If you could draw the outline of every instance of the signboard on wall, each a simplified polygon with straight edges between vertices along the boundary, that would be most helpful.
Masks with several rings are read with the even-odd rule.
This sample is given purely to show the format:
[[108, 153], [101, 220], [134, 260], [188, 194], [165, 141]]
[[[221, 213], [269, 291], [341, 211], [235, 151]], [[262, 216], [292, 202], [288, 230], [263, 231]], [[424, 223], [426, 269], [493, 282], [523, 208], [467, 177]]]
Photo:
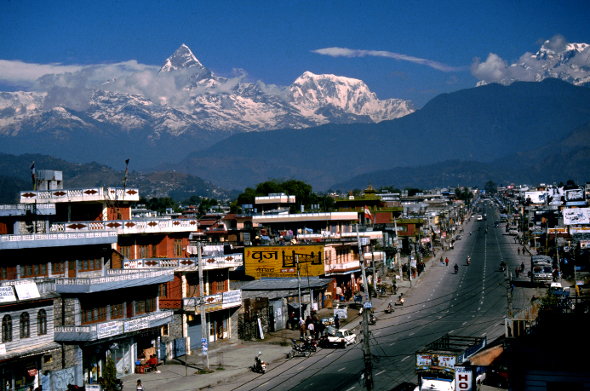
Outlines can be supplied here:
[[564, 225], [581, 224], [590, 224], [590, 208], [563, 208], [563, 213]]
[[1, 286], [0, 289], [0, 303], [8, 302], [12, 302], [16, 301], [16, 297], [12, 286]]
[[120, 334], [122, 333], [121, 327], [121, 323], [117, 321], [113, 321], [109, 322], [105, 322], [97, 324], [97, 337], [100, 339]]
[[258, 279], [262, 277], [297, 277], [297, 260], [299, 264], [299, 272], [301, 277], [314, 276], [319, 276], [324, 274], [323, 256], [324, 245], [302, 245], [298, 246], [268, 246], [246, 247], [244, 251], [245, 274]]
[[39, 298], [40, 296], [36, 283], [32, 282], [30, 283], [20, 284], [14, 285], [19, 300], [22, 300], [35, 298]]

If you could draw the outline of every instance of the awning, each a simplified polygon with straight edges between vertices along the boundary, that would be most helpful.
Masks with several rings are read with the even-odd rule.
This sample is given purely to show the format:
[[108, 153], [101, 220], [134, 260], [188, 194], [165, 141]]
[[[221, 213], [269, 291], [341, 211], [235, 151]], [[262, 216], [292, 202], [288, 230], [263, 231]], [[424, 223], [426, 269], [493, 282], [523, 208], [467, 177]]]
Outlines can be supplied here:
[[300, 308], [300, 304], [297, 302], [289, 302], [288, 305], [289, 306], [295, 309], [299, 309]]

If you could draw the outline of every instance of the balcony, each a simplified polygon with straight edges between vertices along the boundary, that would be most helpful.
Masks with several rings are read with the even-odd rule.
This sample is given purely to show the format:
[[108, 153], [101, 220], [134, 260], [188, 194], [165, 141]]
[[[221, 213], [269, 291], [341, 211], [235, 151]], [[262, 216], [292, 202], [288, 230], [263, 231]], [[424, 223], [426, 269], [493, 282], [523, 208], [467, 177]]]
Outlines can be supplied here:
[[59, 278], [55, 279], [56, 291], [61, 294], [66, 293], [88, 293], [108, 291], [124, 288], [130, 288], [163, 283], [172, 281], [174, 277], [174, 269], [154, 270], [107, 269], [105, 271], [106, 275], [101, 277], [79, 278]]
[[28, 213], [34, 214], [37, 213], [40, 215], [55, 215], [55, 205], [47, 204], [33, 205], [35, 204], [4, 204], [0, 206], [0, 216], [24, 216]]
[[325, 271], [327, 276], [332, 275], [347, 274], [354, 271], [360, 270], [360, 262], [357, 260], [353, 261], [344, 263], [333, 263], [325, 264]]
[[139, 193], [137, 188], [110, 188], [97, 187], [95, 188], [71, 189], [62, 189], [35, 191], [24, 191], [20, 192], [20, 203], [27, 204], [31, 204], [35, 203], [40, 204], [65, 203], [73, 202], [102, 201], [139, 201]]
[[173, 322], [173, 310], [161, 310], [147, 315], [138, 316], [128, 319], [110, 321], [86, 326], [54, 326], [54, 340], [57, 342], [90, 342], [123, 334], [165, 325]]
[[197, 297], [183, 298], [183, 302], [182, 309], [187, 312], [200, 314], [200, 308], [201, 302], [204, 301], [205, 309], [206, 313], [235, 307], [239, 307], [242, 303], [242, 299], [241, 290], [232, 290], [216, 294], [204, 296], [202, 301], [201, 297]]
[[[123, 264], [124, 270], [131, 269], [152, 269], [171, 268], [175, 271], [196, 271], [198, 260], [195, 256], [188, 258], [150, 258], [131, 260], [125, 260]], [[229, 268], [235, 269], [239, 267], [243, 266], [243, 254], [230, 254], [218, 256], [204, 256], [202, 259], [203, 270], [207, 270]]]
[[85, 221], [55, 223], [51, 225], [50, 232], [79, 232], [101, 230], [115, 230], [118, 235], [133, 234], [164, 233], [193, 232], [197, 231], [197, 219], [149, 219], [145, 220], [123, 220], [101, 221]]
[[88, 232], [81, 231], [79, 232], [74, 232], [27, 234], [5, 235], [0, 235], [0, 250], [50, 247], [73, 246], [107, 244], [112, 244], [117, 242], [117, 232], [113, 230], [102, 230], [104, 231]]

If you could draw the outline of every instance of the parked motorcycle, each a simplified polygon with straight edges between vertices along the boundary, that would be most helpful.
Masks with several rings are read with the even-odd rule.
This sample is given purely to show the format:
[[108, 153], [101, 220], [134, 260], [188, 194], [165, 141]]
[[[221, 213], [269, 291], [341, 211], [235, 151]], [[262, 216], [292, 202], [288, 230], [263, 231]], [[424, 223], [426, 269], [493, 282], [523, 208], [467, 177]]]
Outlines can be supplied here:
[[260, 358], [261, 354], [261, 352], [260, 351], [256, 357], [255, 355], [255, 363], [253, 367], [252, 368], [253, 371], [256, 372], [264, 374], [266, 371], [266, 365], [264, 361]]
[[293, 339], [292, 338], [293, 347], [292, 345], [292, 350], [287, 354], [287, 358], [289, 359], [293, 357], [308, 357], [312, 354], [310, 350], [303, 347], [303, 344], [298, 344], [297, 340]]
[[318, 342], [316, 339], [309, 337], [303, 341], [303, 344], [302, 348], [308, 350], [312, 353], [316, 352], [317, 350]]

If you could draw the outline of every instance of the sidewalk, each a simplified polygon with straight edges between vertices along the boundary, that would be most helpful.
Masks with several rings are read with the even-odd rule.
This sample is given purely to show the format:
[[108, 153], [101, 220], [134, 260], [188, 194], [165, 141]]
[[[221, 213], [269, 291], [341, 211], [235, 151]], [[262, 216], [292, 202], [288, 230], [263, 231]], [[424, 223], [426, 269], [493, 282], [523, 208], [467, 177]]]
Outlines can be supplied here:
[[[203, 360], [199, 350], [192, 355], [183, 356], [158, 366], [160, 373], [152, 372], [144, 374], [132, 374], [122, 378], [126, 389], [134, 388], [139, 378], [147, 391], [164, 390], [168, 391], [177, 390], [198, 390], [211, 387], [248, 373], [253, 373], [250, 367], [254, 362], [254, 358], [260, 351], [262, 358], [267, 365], [267, 370], [271, 370], [279, 362], [286, 359], [286, 355], [291, 349], [291, 340], [299, 338], [299, 330], [284, 329], [279, 331], [266, 334], [264, 340], [252, 341], [233, 340], [219, 341], [210, 346], [208, 354], [210, 373], [199, 373], [203, 368]], [[411, 282], [406, 279], [402, 281], [397, 280], [397, 295], [389, 294], [371, 299], [374, 310], [379, 318], [389, 303], [397, 301], [398, 295], [402, 293], [406, 295], [411, 291], [410, 284], [414, 288], [420, 280], [421, 276]], [[348, 319], [341, 320], [341, 327], [359, 334], [361, 318], [358, 314], [358, 310], [349, 306]], [[333, 309], [321, 309], [318, 313], [319, 318], [332, 316]], [[427, 261], [426, 273], [435, 263]], [[386, 277], [384, 281], [391, 282], [393, 277]], [[436, 254], [444, 254], [441, 250]], [[341, 304], [354, 304], [352, 302]]]

